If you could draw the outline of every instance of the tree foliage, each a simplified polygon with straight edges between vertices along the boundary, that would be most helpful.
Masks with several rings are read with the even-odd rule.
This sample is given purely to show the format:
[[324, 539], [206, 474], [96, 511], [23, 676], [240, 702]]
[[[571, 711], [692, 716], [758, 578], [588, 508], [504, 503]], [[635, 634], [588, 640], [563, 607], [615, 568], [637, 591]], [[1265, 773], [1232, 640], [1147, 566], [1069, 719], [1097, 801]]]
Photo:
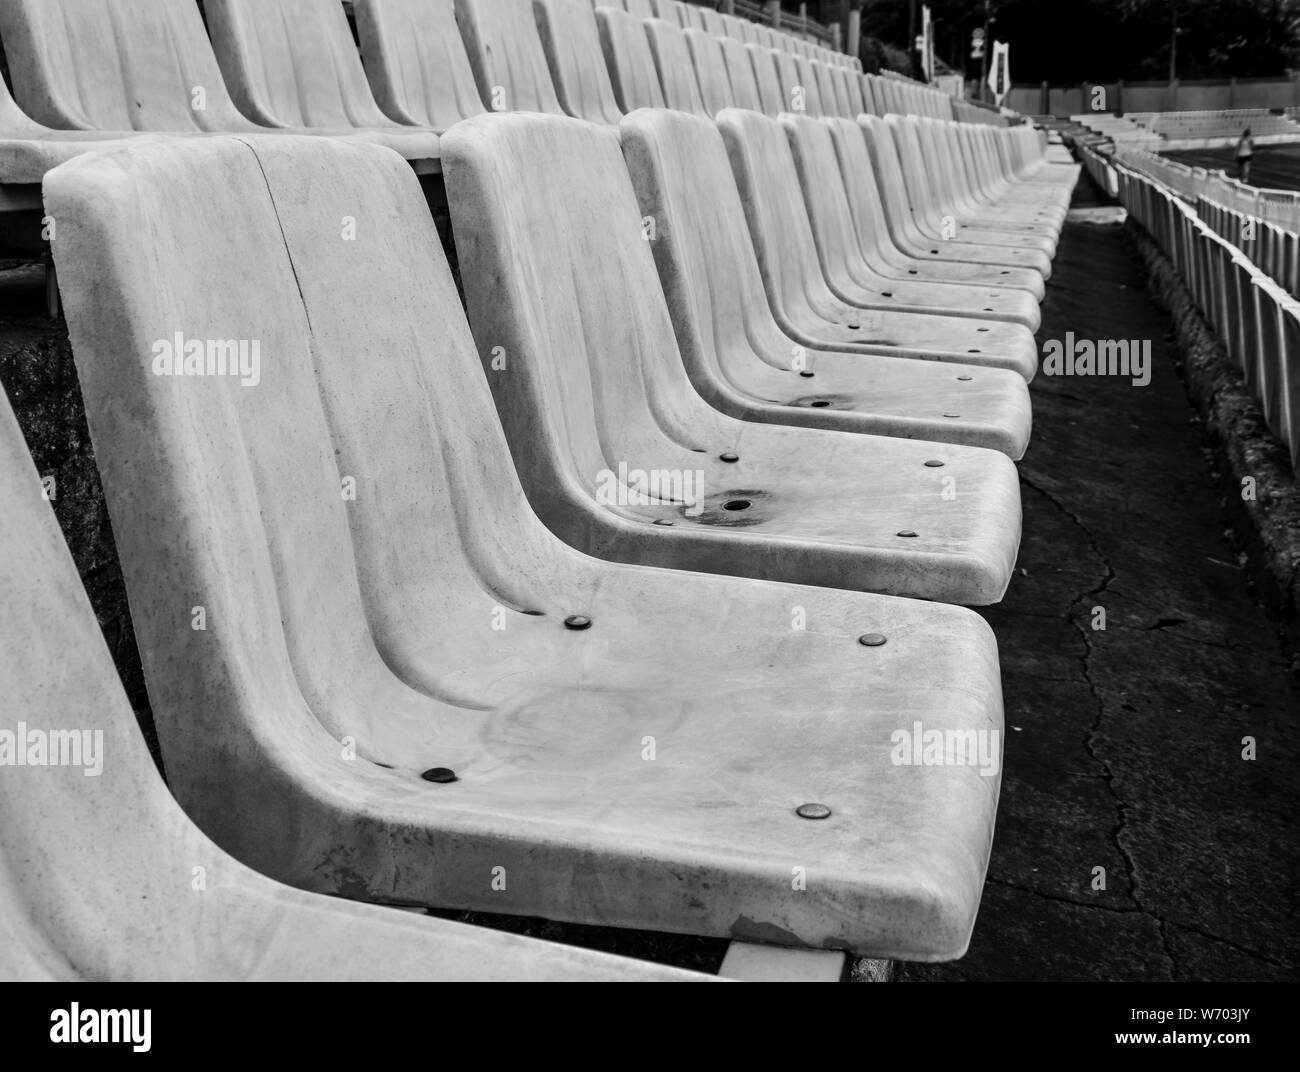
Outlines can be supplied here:
[[[1018, 83], [1049, 81], [1057, 84], [1168, 79], [1175, 19], [1180, 32], [1177, 43], [1177, 77], [1184, 79], [1216, 79], [1283, 76], [1300, 65], [1300, 0], [992, 0], [987, 6], [994, 21], [988, 36], [1012, 43], [1012, 75]], [[936, 25], [936, 52], [949, 65], [977, 75], [979, 62], [969, 58], [971, 31], [986, 24], [985, 0], [933, 0], [930, 6]], [[900, 47], [908, 47], [908, 0], [865, 0], [863, 32]]]

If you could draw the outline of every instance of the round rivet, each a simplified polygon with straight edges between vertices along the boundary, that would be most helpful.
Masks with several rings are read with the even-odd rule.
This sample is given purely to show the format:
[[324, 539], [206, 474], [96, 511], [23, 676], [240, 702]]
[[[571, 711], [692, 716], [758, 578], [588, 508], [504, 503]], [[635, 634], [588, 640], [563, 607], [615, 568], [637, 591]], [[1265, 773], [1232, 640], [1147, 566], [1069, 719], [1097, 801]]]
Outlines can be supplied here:
[[583, 630], [588, 629], [592, 623], [591, 618], [581, 615], [568, 616], [564, 621], [565, 627], [572, 630]]
[[723, 462], [733, 463], [739, 460], [738, 454], [731, 452], [725, 452], [719, 455], [719, 457]]
[[868, 633], [860, 636], [858, 639], [859, 644], [869, 647], [883, 646], [886, 642], [886, 638], [883, 634], [877, 633]]
[[931, 459], [924, 462], [925, 467], [935, 468], [944, 466], [944, 461]]
[[661, 518], [653, 520], [653, 524], [661, 526], [672, 526], [675, 522], [670, 519]]
[[442, 784], [456, 782], [458, 778], [454, 771], [448, 768], [442, 767], [436, 767], [424, 771], [421, 775], [422, 779], [429, 782], [438, 783]]
[[828, 817], [832, 814], [830, 808], [820, 803], [807, 803], [800, 806], [796, 809], [796, 815], [802, 818], [809, 819], [824, 819]]
[[800, 371], [799, 375], [806, 378], [811, 378], [814, 376], [814, 372], [804, 370], [806, 371]]
[[897, 536], [905, 538], [914, 538], [918, 535], [915, 531], [909, 530], [902, 530], [897, 533]]
[[972, 380], [972, 376], [966, 374], [957, 376], [958, 381], [968, 381]]

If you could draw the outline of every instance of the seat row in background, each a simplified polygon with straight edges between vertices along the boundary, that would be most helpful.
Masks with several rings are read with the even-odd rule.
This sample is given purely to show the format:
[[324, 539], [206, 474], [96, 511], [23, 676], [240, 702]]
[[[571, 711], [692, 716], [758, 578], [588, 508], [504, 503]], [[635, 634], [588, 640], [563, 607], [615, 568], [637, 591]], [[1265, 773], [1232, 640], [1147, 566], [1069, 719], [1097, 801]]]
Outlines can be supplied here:
[[[919, 960], [961, 956], [979, 903], [997, 805], [1002, 707], [995, 641], [981, 618], [953, 604], [997, 601], [1008, 583], [1020, 533], [1016, 458], [1028, 442], [1032, 333], [1075, 170], [1045, 163], [1036, 133], [899, 116], [771, 115], [735, 104], [772, 56], [748, 50], [729, 68], [722, 40], [582, 6], [541, 3], [538, 22], [508, 18], [509, 4], [470, 0], [477, 18], [461, 20], [469, 55], [509, 100], [599, 100], [601, 58], [626, 55], [607, 85], [627, 95], [597, 124], [543, 106], [499, 116], [482, 106], [436, 133], [469, 314], [461, 304], [420, 185], [421, 148], [391, 154], [389, 140], [239, 129], [232, 137], [152, 137], [65, 162], [44, 183], [72, 344], [171, 789], [200, 829], [244, 865], [293, 887], [383, 903], [452, 907]], [[183, 87], [217, 87], [199, 24], [182, 3], [5, 2], [0, 23], [9, 60], [53, 107], [98, 96], [63, 92], [70, 69], [131, 101], [117, 131]], [[110, 944], [87, 909], [67, 934], [18, 905], [25, 946], [56, 948], [67, 975], [238, 974], [241, 964], [165, 963]], [[304, 16], [257, 40], [267, 77], [235, 94], [331, 93], [320, 64], [291, 79], [269, 49], [312, 41], [307, 0], [242, 5], [207, 2], [212, 38], [249, 39], [268, 7]], [[387, 3], [405, 16], [411, 64], [391, 63], [383, 100], [432, 104], [414, 88], [450, 36], [419, 31], [445, 4]], [[922, 726], [977, 748], [984, 766], [901, 761], [897, 738]], [[228, 911], [227, 928], [255, 927], [234, 903], [213, 910], [167, 870], [146, 880], [173, 913]], [[521, 972], [636, 973], [625, 961], [556, 959], [528, 946]], [[662, 96], [674, 85], [687, 108], [628, 106], [651, 85], [647, 54]], [[17, 894], [35, 899], [78, 857], [71, 848]], [[75, 824], [87, 794], [67, 778], [57, 783]], [[346, 50], [331, 32], [335, 95], [342, 96]], [[21, 677], [10, 692], [39, 704], [50, 692]], [[31, 611], [57, 635], [67, 604]], [[304, 109], [293, 126], [320, 131], [326, 115]], [[14, 481], [38, 489], [30, 463], [13, 462]], [[493, 940], [462, 931], [446, 940], [491, 949]], [[58, 140], [33, 129], [32, 155]], [[269, 972], [312, 971], [289, 957]], [[172, 63], [142, 62], [158, 46]]]

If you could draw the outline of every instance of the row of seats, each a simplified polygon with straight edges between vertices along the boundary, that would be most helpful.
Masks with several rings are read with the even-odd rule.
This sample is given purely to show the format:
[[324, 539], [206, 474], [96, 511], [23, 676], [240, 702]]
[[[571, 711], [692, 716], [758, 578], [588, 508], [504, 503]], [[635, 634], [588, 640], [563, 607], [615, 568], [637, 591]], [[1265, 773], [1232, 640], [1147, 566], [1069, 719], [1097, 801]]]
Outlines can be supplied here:
[[1250, 129], [1253, 137], [1300, 136], [1300, 126], [1285, 115], [1277, 115], [1263, 108], [1251, 109], [1189, 111], [1131, 114], [1131, 118], [1153, 132], [1169, 140], [1239, 138], [1246, 129]]
[[[1300, 347], [1300, 303], [1240, 248], [1216, 232], [1214, 226], [1175, 193], [1149, 177], [1118, 162], [1114, 164], [1120, 202], [1147, 231], [1170, 259], [1188, 286], [1200, 312], [1223, 343], [1230, 358], [1237, 364], [1270, 429], [1289, 449], [1294, 468], [1300, 473], [1300, 380], [1289, 357]], [[1296, 237], [1260, 222], [1258, 243], [1264, 246], [1266, 263], [1272, 256], [1270, 251], [1285, 248], [1292, 259], [1297, 255]]]
[[[665, 31], [628, 13], [542, 0], [536, 24], [498, 0], [467, 0], [460, 30], [507, 99], [600, 101], [599, 59], [623, 103], [589, 122], [548, 107], [464, 117], [438, 134], [468, 316], [412, 168], [384, 144], [290, 133], [144, 139], [65, 162], [44, 181], [73, 348], [170, 784], [188, 814], [225, 850], [256, 871], [300, 888], [389, 903], [427, 904], [924, 959], [959, 957], [970, 936], [990, 847], [999, 778], [960, 763], [898, 762], [895, 736], [920, 724], [958, 741], [991, 740], [997, 768], [1002, 717], [996, 646], [984, 621], [955, 605], [1000, 599], [1020, 539], [1016, 458], [1028, 442], [1032, 331], [1076, 170], [1044, 163], [1037, 134], [914, 117], [779, 115], [737, 106], [765, 56], [730, 65], [720, 38]], [[181, 42], [184, 4], [13, 0], [0, 6], [11, 67], [54, 71], [15, 52], [83, 59], [78, 76], [112, 85], [120, 101], [149, 98], [133, 63], [141, 11], [159, 16], [153, 38]], [[250, 37], [250, 17], [278, 7], [286, 38], [312, 37], [303, 0], [207, 3], [212, 39]], [[717, 84], [723, 107], [659, 107], [648, 70], [660, 87]], [[448, 37], [414, 21], [404, 40], [424, 63]], [[629, 971], [625, 963], [567, 961], [554, 970]], [[261, 93], [288, 80], [268, 51]], [[239, 377], [213, 370], [242, 357]], [[328, 85], [315, 67], [296, 81]]]

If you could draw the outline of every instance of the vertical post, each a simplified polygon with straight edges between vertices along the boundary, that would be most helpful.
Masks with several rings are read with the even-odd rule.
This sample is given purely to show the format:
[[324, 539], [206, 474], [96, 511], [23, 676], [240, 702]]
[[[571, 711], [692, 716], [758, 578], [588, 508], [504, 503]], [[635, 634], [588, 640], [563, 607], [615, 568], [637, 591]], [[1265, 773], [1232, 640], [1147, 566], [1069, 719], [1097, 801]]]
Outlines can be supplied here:
[[846, 47], [846, 52], [855, 57], [859, 56], [860, 50], [861, 28], [861, 0], [850, 0], [847, 20]]
[[1048, 81], [1044, 80], [1041, 84], [1040, 115], [1051, 115], [1050, 85]]
[[774, 29], [778, 29], [780, 24], [780, 0], [767, 0], [764, 7], [768, 24]]
[[734, 0], [721, 0], [721, 7], [720, 9], [723, 14], [732, 15], [734, 16], [735, 10]]
[[1177, 47], [1179, 31], [1178, 26], [1178, 0], [1172, 0], [1171, 46], [1170, 59], [1170, 71], [1169, 78], [1171, 85], [1177, 81]]
[[1235, 76], [1230, 78], [1229, 82], [1228, 101], [1228, 110], [1234, 109], [1236, 105], [1237, 87], [1237, 80]]

